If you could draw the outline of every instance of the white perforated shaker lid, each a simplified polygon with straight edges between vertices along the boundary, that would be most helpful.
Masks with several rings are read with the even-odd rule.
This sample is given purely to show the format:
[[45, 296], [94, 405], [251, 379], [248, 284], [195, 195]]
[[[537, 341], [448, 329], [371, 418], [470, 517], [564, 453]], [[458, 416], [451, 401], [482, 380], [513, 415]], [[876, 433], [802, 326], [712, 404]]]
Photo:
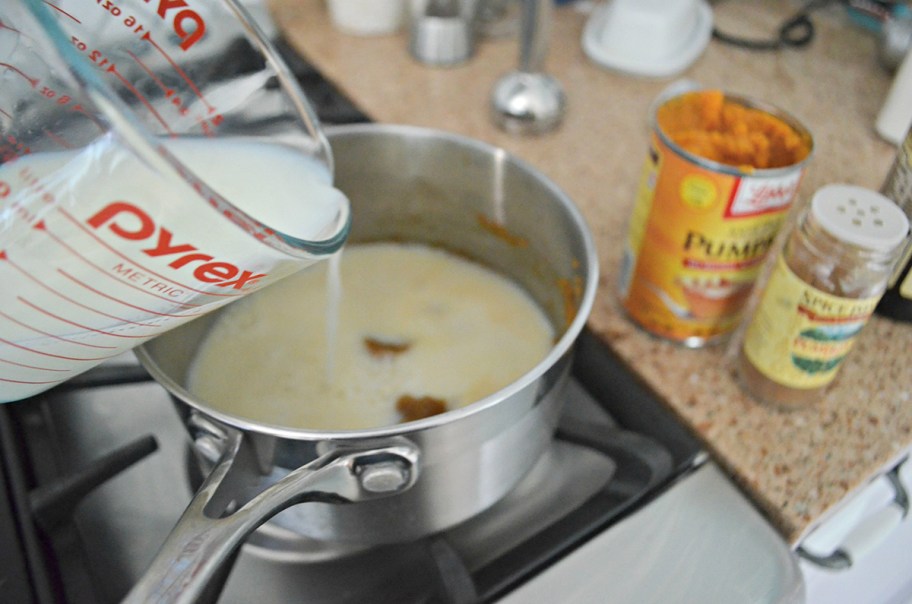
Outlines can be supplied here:
[[854, 185], [834, 184], [822, 187], [815, 194], [811, 203], [811, 212], [820, 226], [836, 238], [859, 247], [875, 251], [888, 252], [898, 246], [905, 238], [909, 229], [909, 222], [903, 210], [886, 197], [874, 191]]

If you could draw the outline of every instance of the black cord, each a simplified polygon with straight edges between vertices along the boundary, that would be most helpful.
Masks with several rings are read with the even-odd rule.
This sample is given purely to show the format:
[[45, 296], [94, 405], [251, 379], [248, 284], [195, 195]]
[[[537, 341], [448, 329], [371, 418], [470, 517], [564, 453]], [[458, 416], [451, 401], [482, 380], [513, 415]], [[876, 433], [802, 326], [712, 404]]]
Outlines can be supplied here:
[[798, 48], [806, 46], [813, 40], [815, 33], [814, 25], [810, 18], [810, 13], [834, 2], [843, 3], [847, 0], [810, 0], [802, 7], [800, 11], [783, 23], [778, 30], [777, 37], [767, 40], [742, 38], [725, 33], [714, 27], [712, 33], [714, 39], [720, 42], [750, 50], [763, 51], [773, 51], [787, 47]]

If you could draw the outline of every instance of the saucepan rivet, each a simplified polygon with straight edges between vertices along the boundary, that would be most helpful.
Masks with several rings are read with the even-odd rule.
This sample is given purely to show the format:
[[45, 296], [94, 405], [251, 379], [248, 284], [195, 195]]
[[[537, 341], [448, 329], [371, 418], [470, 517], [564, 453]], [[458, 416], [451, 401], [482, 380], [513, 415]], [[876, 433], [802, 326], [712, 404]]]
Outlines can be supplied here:
[[213, 435], [209, 434], [199, 434], [194, 440], [194, 447], [198, 453], [202, 455], [206, 460], [213, 463], [218, 461], [222, 455], [224, 449], [223, 442]]
[[381, 461], [362, 466], [357, 469], [358, 476], [361, 486], [367, 491], [374, 493], [390, 493], [400, 490], [408, 484], [410, 475], [410, 470], [398, 461]]

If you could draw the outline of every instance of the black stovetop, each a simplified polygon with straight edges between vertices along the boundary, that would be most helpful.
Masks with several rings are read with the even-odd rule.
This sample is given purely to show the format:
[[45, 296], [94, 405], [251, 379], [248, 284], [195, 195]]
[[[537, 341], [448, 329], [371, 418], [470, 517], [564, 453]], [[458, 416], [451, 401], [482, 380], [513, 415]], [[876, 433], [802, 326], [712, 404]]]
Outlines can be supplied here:
[[[220, 603], [309, 601], [320, 602], [428, 602], [461, 603], [494, 601], [651, 499], [703, 458], [699, 444], [596, 337], [585, 331], [577, 343], [573, 379], [555, 444], [517, 488], [492, 509], [451, 530], [418, 541], [352, 552], [331, 544], [313, 543], [278, 526], [268, 525], [253, 535], [242, 549], [222, 593]], [[0, 602], [47, 604], [109, 603], [118, 601], [138, 578], [190, 499], [192, 487], [189, 441], [164, 389], [154, 383], [129, 354], [37, 397], [0, 407]], [[369, 121], [365, 115], [280, 39], [280, 49], [325, 125]]]
[[[274, 524], [262, 528], [243, 546], [219, 602], [284, 602], [300, 597], [313, 602], [493, 602], [654, 497], [702, 458], [699, 446], [671, 415], [593, 335], [585, 331], [577, 345], [573, 380], [554, 446], [517, 488], [493, 508], [451, 530], [416, 541], [365, 550], [350, 550], [330, 544], [312, 542]], [[190, 498], [189, 442], [166, 393], [127, 357], [34, 399], [0, 406], [1, 473], [7, 488], [0, 501], [0, 582], [9, 601], [47, 603], [118, 602], [141, 573]]]

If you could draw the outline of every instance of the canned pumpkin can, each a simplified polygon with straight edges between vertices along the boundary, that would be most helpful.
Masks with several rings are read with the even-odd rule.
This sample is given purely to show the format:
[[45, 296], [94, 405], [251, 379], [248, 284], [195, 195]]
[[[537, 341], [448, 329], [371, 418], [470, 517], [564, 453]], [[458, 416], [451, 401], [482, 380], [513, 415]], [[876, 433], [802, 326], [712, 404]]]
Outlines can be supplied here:
[[723, 338], [735, 329], [757, 277], [796, 195], [813, 149], [812, 135], [796, 119], [779, 110], [748, 99], [713, 90], [697, 90], [678, 95], [661, 103], [653, 113], [651, 140], [627, 234], [620, 274], [620, 297], [627, 315], [638, 325], [656, 335], [694, 348]]

